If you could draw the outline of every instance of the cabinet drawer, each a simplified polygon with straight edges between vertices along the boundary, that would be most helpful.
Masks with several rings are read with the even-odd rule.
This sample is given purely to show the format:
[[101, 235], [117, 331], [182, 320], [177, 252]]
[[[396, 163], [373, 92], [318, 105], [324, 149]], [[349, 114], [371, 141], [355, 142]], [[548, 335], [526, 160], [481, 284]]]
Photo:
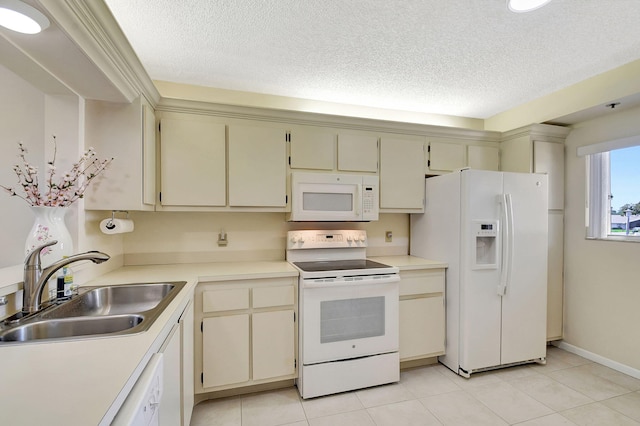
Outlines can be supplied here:
[[445, 278], [445, 274], [443, 269], [437, 269], [433, 270], [400, 271], [400, 275], [401, 279], [400, 284], [400, 296], [433, 293], [440, 293], [444, 292]]
[[253, 308], [259, 308], [277, 306], [282, 306], [293, 305], [295, 300], [294, 288], [291, 284], [286, 286], [255, 288], [253, 290]]
[[207, 291], [203, 292], [203, 312], [212, 312], [245, 309], [249, 308], [249, 288], [241, 288], [239, 289], [226, 289]]

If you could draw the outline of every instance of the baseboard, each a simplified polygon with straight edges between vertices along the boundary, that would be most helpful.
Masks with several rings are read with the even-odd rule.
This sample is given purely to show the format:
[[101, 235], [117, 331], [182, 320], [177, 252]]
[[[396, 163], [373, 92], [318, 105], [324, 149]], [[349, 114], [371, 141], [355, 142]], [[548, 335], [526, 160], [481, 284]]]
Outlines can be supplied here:
[[590, 360], [635, 378], [640, 379], [640, 370], [631, 367], [612, 360], [562, 341], [551, 342], [552, 345]]

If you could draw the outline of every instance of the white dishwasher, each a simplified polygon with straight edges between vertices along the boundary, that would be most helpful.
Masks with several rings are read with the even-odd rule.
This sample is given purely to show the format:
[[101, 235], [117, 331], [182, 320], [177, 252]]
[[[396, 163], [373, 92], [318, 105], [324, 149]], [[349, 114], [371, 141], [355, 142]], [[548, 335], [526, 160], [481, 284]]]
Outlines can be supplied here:
[[155, 353], [151, 357], [147, 365], [111, 424], [117, 426], [159, 426], [159, 413], [160, 403], [163, 391], [163, 353]]

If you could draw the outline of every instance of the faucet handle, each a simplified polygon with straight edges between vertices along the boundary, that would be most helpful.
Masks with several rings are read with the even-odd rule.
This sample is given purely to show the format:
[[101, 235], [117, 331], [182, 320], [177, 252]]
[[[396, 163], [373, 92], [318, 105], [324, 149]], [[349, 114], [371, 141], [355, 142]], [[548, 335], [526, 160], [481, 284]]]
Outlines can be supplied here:
[[25, 260], [25, 269], [29, 267], [37, 269], [40, 269], [41, 262], [40, 255], [41, 250], [47, 247], [52, 246], [59, 242], [56, 240], [51, 240], [39, 246], [34, 248], [27, 256]]

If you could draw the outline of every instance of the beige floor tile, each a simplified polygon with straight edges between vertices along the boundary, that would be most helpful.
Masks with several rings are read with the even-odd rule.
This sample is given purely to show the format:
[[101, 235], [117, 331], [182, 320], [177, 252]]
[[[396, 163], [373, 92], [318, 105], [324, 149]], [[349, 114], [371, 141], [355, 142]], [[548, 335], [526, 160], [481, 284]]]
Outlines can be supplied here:
[[235, 398], [233, 399], [223, 399], [204, 401], [195, 406], [192, 413], [191, 426], [241, 426], [241, 398]]
[[418, 398], [435, 395], [462, 389], [450, 379], [441, 373], [435, 367], [424, 367], [404, 372], [402, 372], [400, 381], [411, 393], [414, 397]]
[[509, 381], [510, 384], [554, 410], [559, 411], [565, 410], [594, 402], [592, 399], [545, 375], [535, 375]]
[[296, 388], [290, 388], [284, 390], [274, 391], [246, 397], [242, 399], [242, 426], [270, 426], [281, 425], [306, 420], [305, 414], [298, 394]]
[[607, 399], [624, 394], [628, 393], [629, 390], [610, 381], [601, 377], [595, 375], [584, 369], [579, 367], [566, 369], [557, 371], [548, 374], [549, 377], [597, 401]]
[[495, 374], [495, 370], [493, 371], [472, 374], [471, 378], [465, 378], [453, 372], [444, 366], [441, 365], [434, 368], [462, 389], [470, 389], [476, 387], [480, 387], [488, 384], [492, 384], [502, 382], [502, 379]]
[[335, 415], [311, 419], [309, 421], [309, 426], [375, 426], [375, 424], [369, 415], [366, 410], [353, 411], [353, 412], [337, 414]]
[[557, 348], [549, 348], [548, 366], [531, 364], [475, 374], [469, 380], [457, 375], [441, 364], [426, 366], [401, 372], [401, 382], [393, 384], [307, 400], [301, 400], [295, 387], [247, 396], [205, 401], [194, 407], [191, 426], [344, 426], [474, 425], [504, 426], [509, 423], [524, 426], [604, 425], [609, 426], [640, 425], [640, 380], [636, 379]]
[[640, 390], [640, 380], [607, 367], [603, 365], [595, 363], [584, 365], [575, 368], [578, 370], [583, 370], [600, 377], [608, 380], [631, 391], [636, 391]]
[[639, 422], [640, 422], [640, 391], [605, 400], [600, 403], [623, 414]]
[[585, 426], [632, 426], [636, 426], [640, 424], [632, 419], [600, 403], [591, 403], [593, 404], [586, 405], [562, 412], [561, 414], [569, 419], [578, 425]]
[[567, 364], [574, 366], [588, 364], [592, 363], [592, 361], [554, 346], [547, 346], [547, 359], [554, 359], [562, 361]]
[[375, 407], [367, 409], [368, 413], [372, 418], [377, 426], [431, 426], [442, 425], [418, 400], [411, 400], [402, 402]]
[[550, 415], [541, 417], [517, 424], [517, 426], [571, 426], [576, 424], [559, 414], [555, 413]]
[[408, 391], [402, 383], [396, 383], [390, 384], [361, 390], [354, 392], [365, 408], [366, 408], [414, 399], [413, 395]]
[[471, 389], [467, 391], [488, 407], [502, 418], [511, 424], [532, 419], [546, 415], [553, 414], [551, 409], [525, 393], [517, 389], [509, 383], [502, 382], [500, 383], [487, 385], [483, 387]]
[[566, 362], [559, 358], [547, 357], [546, 360], [546, 364], [543, 365], [539, 364], [532, 364], [531, 368], [532, 368], [537, 372], [543, 374], [547, 374], [552, 372], [569, 368], [576, 367], [573, 364]]
[[522, 365], [499, 369], [492, 372], [491, 374], [505, 381], [527, 377], [541, 374], [533, 368], [533, 364], [528, 364], [526, 365]]
[[311, 419], [319, 417], [342, 413], [364, 409], [364, 407], [354, 392], [339, 394], [305, 400], [302, 400], [303, 408], [306, 414], [307, 419]]
[[475, 398], [465, 391], [457, 391], [423, 398], [419, 400], [442, 424], [449, 426], [481, 426], [485, 425], [490, 426], [507, 425], [506, 422]]

